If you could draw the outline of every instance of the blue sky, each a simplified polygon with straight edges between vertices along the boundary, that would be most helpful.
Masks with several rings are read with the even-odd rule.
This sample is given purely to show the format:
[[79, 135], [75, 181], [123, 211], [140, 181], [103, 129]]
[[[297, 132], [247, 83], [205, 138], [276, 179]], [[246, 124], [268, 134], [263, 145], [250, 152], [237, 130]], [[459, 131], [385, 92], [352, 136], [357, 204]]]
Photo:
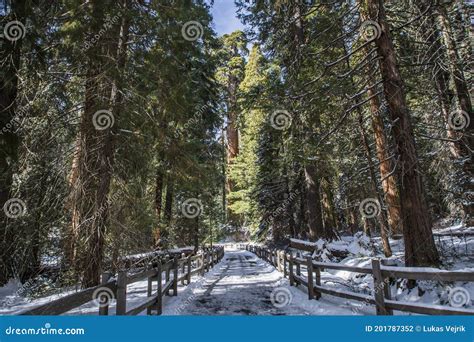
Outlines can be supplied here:
[[214, 5], [212, 9], [212, 13], [214, 21], [214, 27], [218, 35], [220, 36], [227, 33], [230, 33], [238, 29], [243, 30], [244, 27], [236, 16], [236, 8], [233, 0], [215, 0]]

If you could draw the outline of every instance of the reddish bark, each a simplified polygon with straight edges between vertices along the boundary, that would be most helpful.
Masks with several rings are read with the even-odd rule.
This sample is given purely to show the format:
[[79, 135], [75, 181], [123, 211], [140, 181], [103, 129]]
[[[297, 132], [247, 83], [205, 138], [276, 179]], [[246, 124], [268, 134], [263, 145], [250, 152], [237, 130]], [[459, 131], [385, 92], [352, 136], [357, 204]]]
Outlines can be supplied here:
[[382, 0], [366, 0], [369, 17], [377, 21], [382, 30], [380, 37], [375, 40], [378, 53], [381, 58], [380, 67], [381, 74], [383, 78], [384, 92], [393, 125], [393, 132], [398, 160], [397, 169], [401, 185], [400, 191], [401, 213], [404, 224], [405, 262], [406, 266], [418, 266], [437, 265], [440, 261], [431, 230], [431, 221], [429, 215], [422, 182], [409, 110], [406, 102], [404, 86], [399, 70], [395, 51], [386, 17], [384, 5]]

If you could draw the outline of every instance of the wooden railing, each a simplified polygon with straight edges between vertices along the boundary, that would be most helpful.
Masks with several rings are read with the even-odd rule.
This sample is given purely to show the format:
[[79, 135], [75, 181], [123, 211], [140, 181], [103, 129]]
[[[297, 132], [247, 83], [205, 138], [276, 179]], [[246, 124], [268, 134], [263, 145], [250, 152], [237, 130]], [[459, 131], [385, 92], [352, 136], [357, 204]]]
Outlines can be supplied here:
[[[445, 282], [463, 281], [468, 282], [474, 282], [474, 272], [435, 270], [429, 270], [413, 267], [408, 268], [383, 265], [383, 260], [373, 258], [371, 267], [359, 267], [340, 264], [314, 261], [309, 255], [304, 259], [300, 257], [296, 257], [294, 253], [281, 250], [270, 249], [253, 245], [241, 245], [240, 247], [246, 249], [274, 266], [288, 278], [291, 286], [298, 285], [304, 285], [307, 289], [309, 299], [320, 299], [322, 294], [330, 295], [363, 302], [367, 304], [375, 305], [377, 315], [392, 315], [394, 310], [421, 314], [442, 315], [474, 315], [474, 310], [440, 305], [435, 305], [401, 302], [391, 299], [390, 283], [395, 279], [430, 280]], [[339, 270], [372, 275], [374, 283], [374, 290], [372, 295], [340, 290], [323, 286], [321, 282], [321, 272], [326, 269]], [[302, 266], [306, 268], [307, 272], [306, 278], [301, 273]]]
[[[138, 273], [130, 274], [126, 271], [119, 271], [115, 280], [111, 280], [111, 273], [102, 274], [101, 284], [47, 303], [20, 313], [20, 315], [59, 315], [67, 312], [91, 301], [98, 301], [99, 315], [109, 315], [110, 298], [116, 298], [116, 315], [137, 315], [146, 310], [149, 315], [154, 314], [161, 315], [163, 306], [163, 297], [171, 295], [176, 296], [178, 292], [178, 281], [183, 285], [190, 284], [193, 275], [198, 274], [202, 275], [208, 271], [224, 257], [224, 247], [214, 247], [196, 255], [178, 258], [167, 258], [152, 265], [147, 269]], [[146, 279], [148, 283], [146, 300], [132, 308], [127, 308], [127, 286]], [[153, 286], [156, 282], [156, 292], [153, 293]]]

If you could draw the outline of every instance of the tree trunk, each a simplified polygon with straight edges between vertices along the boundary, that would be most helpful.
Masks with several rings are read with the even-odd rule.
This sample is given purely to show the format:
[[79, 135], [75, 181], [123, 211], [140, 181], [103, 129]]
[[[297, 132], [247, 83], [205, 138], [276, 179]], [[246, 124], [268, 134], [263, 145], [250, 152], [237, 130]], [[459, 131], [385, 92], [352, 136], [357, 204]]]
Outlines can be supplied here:
[[[388, 214], [382, 209], [377, 218], [379, 222], [382, 241], [384, 252], [387, 257], [392, 255], [388, 237], [390, 232], [389, 228], [394, 232], [401, 230], [402, 223], [400, 213], [399, 193], [395, 178], [392, 172], [392, 163], [388, 152], [389, 148], [385, 134], [383, 121], [380, 115], [380, 107], [378, 98], [374, 87], [376, 83], [373, 76], [375, 71], [369, 61], [367, 69], [367, 78], [369, 86], [367, 90], [367, 94], [369, 98], [372, 122], [379, 166], [382, 187], [386, 198], [381, 197], [378, 187], [375, 169], [372, 159], [372, 154], [367, 136], [363, 124], [363, 112], [359, 105], [357, 108], [358, 120], [358, 126], [368, 165], [373, 193], [377, 195], [378, 201], [381, 207], [386, 203], [388, 207]], [[361, 96], [355, 98], [355, 105], [362, 102]], [[367, 15], [363, 10], [361, 16], [363, 20], [367, 20]], [[348, 55], [348, 50], [343, 42], [343, 48], [345, 55]], [[348, 57], [346, 60], [348, 70], [350, 68], [350, 62]], [[366, 46], [366, 52], [368, 59], [370, 50]], [[355, 82], [351, 75], [351, 82], [354, 89]], [[341, 29], [343, 24], [341, 21]]]
[[311, 240], [315, 240], [321, 238], [325, 238], [324, 228], [323, 223], [321, 206], [320, 185], [319, 177], [317, 174], [316, 166], [312, 165], [307, 165], [304, 170], [305, 172], [305, 181], [306, 187], [305, 191], [306, 195], [306, 207], [308, 226], [309, 236]]
[[[377, 195], [380, 206], [382, 206], [383, 200], [378, 190], [376, 174], [375, 173], [375, 168], [372, 161], [372, 154], [370, 149], [370, 145], [367, 138], [363, 124], [363, 117], [362, 112], [360, 109], [358, 112], [359, 116], [358, 118], [359, 130], [361, 137], [362, 144], [366, 155], [372, 187], [372, 192]], [[392, 253], [388, 237], [387, 216], [384, 210], [382, 207], [378, 216], [377, 214], [377, 219], [379, 223], [382, 242], [384, 253], [386, 257], [390, 257]], [[367, 222], [368, 218], [362, 218]]]
[[[368, 85], [367, 92], [367, 96], [369, 100], [371, 117], [371, 121], [376, 149], [376, 153], [379, 164], [379, 170], [382, 186], [384, 193], [384, 201], [387, 206], [387, 219], [388, 225], [392, 234], [403, 232], [403, 223], [401, 214], [400, 197], [396, 176], [394, 169], [394, 163], [392, 158], [390, 158], [390, 150], [382, 116], [383, 109], [381, 105], [379, 97], [377, 94], [375, 75], [376, 69], [371, 60], [367, 65], [367, 81]], [[362, 10], [361, 15], [362, 20], [369, 20], [366, 11]], [[371, 59], [369, 45], [364, 49], [368, 59]]]
[[[15, 127], [12, 126], [17, 106], [18, 80], [17, 70], [20, 70], [22, 39], [13, 42], [3, 37], [0, 42], [0, 60], [2, 64], [0, 71], [0, 130], [2, 130], [2, 134], [0, 134], [0, 251], [1, 261], [0, 266], [0, 286], [6, 283], [8, 279], [14, 276], [14, 250], [12, 250], [12, 245], [17, 234], [14, 229], [10, 229], [7, 225], [8, 219], [4, 213], [3, 209], [5, 204], [11, 197], [12, 183], [14, 170], [17, 165], [20, 142], [19, 136], [15, 132]], [[11, 3], [11, 12], [4, 17], [0, 17], [0, 23], [4, 25], [13, 20], [25, 23], [27, 7], [27, 1], [23, 0], [18, 0]]]
[[[76, 259], [74, 263], [81, 275], [82, 287], [90, 287], [98, 284], [101, 271], [109, 206], [108, 199], [109, 190], [113, 172], [114, 148], [112, 120], [116, 120], [119, 116], [122, 99], [120, 90], [122, 80], [118, 76], [103, 77], [111, 60], [117, 61], [116, 67], [119, 72], [123, 69], [125, 63], [129, 24], [128, 20], [125, 15], [119, 24], [112, 27], [105, 42], [93, 49], [87, 51], [87, 63], [88, 67], [85, 94], [85, 103], [80, 125], [80, 143], [77, 174], [71, 198], [73, 214], [72, 231], [78, 234]], [[91, 25], [92, 32], [97, 32], [102, 28], [105, 18], [105, 13], [109, 4], [97, 0], [89, 2], [92, 20]], [[109, 111], [102, 117], [107, 117], [108, 121], [105, 129], [97, 115], [101, 111]], [[129, 0], [124, 0], [125, 5], [129, 5]], [[105, 82], [104, 79], [111, 79], [113, 82]]]
[[[227, 140], [227, 163], [228, 169], [231, 167], [239, 153], [239, 132], [237, 124], [238, 117], [239, 115], [237, 111], [237, 96], [239, 84], [239, 81], [234, 75], [229, 76], [228, 89], [227, 89], [229, 98], [228, 102], [228, 106], [226, 134]], [[227, 175], [226, 189], [228, 194], [234, 190], [234, 183], [232, 179]], [[238, 55], [237, 49], [235, 49], [234, 54]]]
[[[426, 29], [422, 30], [425, 32], [424, 37], [430, 44], [430, 60], [434, 65], [435, 70], [434, 81], [435, 88], [438, 96], [440, 110], [444, 121], [449, 122], [451, 111], [451, 102], [453, 95], [449, 87], [450, 74], [438, 63], [441, 58], [440, 52], [442, 51], [440, 42], [438, 38], [439, 34], [434, 21], [430, 15], [427, 19]], [[462, 144], [460, 141], [456, 141], [458, 138], [458, 134], [452, 127], [448, 125], [447, 130], [447, 135], [448, 139], [453, 140], [449, 144], [452, 157], [456, 159], [460, 158], [462, 154]], [[420, 6], [420, 11], [423, 13], [426, 7]]]
[[170, 176], [168, 176], [166, 189], [165, 200], [165, 210], [164, 214], [165, 222], [168, 226], [171, 222], [172, 218], [172, 211], [174, 195], [173, 186], [174, 186], [173, 181]]
[[323, 177], [322, 180], [321, 192], [321, 196], [323, 212], [323, 224], [326, 238], [335, 238], [337, 229], [338, 228], [337, 223], [336, 215], [334, 205], [334, 199], [332, 185], [328, 177]]
[[375, 40], [378, 53], [382, 59], [380, 63], [380, 68], [383, 79], [385, 97], [393, 124], [393, 132], [398, 158], [397, 171], [401, 185], [400, 190], [401, 213], [404, 224], [405, 258], [405, 266], [421, 266], [438, 265], [439, 258], [431, 230], [431, 224], [422, 182], [409, 110], [406, 103], [404, 85], [399, 70], [395, 52], [382, 0], [366, 0], [368, 12], [371, 19], [378, 22], [382, 30], [380, 37]]
[[159, 247], [161, 238], [161, 225], [162, 203], [163, 186], [164, 180], [164, 175], [159, 165], [156, 176], [155, 193], [155, 211], [157, 223], [153, 236], [154, 240], [154, 247], [157, 248]]
[[236, 158], [239, 153], [239, 135], [237, 125], [237, 114], [233, 112], [232, 112], [228, 114], [228, 120], [227, 130], [228, 146], [227, 155], [229, 162]]
[[462, 144], [458, 145], [460, 156], [460, 161], [462, 165], [463, 174], [460, 181], [461, 188], [463, 189], [463, 198], [462, 202], [464, 214], [464, 219], [466, 226], [470, 226], [474, 225], [474, 204], [471, 199], [474, 188], [472, 181], [474, 172], [473, 167], [471, 150], [474, 145], [474, 120], [470, 95], [469, 88], [464, 75], [463, 65], [458, 54], [458, 49], [446, 10], [445, 6], [441, 5], [437, 7], [438, 21], [441, 29], [443, 40], [445, 45], [449, 63], [449, 68], [451, 76], [455, 89], [459, 107], [462, 113], [457, 115], [465, 115], [465, 120], [471, 124], [463, 125], [462, 129], [464, 133], [462, 137]]
[[[195, 227], [193, 234], [194, 251], [198, 251], [199, 249], [199, 222], [200, 224], [199, 216], [193, 219]], [[211, 243], [211, 248], [212, 246], [212, 241]]]
[[[399, 191], [395, 173], [393, 159], [390, 157], [388, 140], [385, 134], [385, 129], [381, 113], [381, 108], [379, 100], [376, 95], [376, 91], [373, 87], [369, 87], [367, 93], [367, 94], [370, 99], [370, 108], [377, 158], [379, 162], [379, 169], [382, 186], [384, 193], [384, 199], [388, 209], [388, 213], [387, 218], [390, 230], [393, 234], [403, 232], [403, 223], [401, 213], [401, 209]], [[373, 79], [369, 79], [369, 84], [374, 85], [375, 83]], [[368, 76], [372, 75], [372, 70], [369, 70]]]

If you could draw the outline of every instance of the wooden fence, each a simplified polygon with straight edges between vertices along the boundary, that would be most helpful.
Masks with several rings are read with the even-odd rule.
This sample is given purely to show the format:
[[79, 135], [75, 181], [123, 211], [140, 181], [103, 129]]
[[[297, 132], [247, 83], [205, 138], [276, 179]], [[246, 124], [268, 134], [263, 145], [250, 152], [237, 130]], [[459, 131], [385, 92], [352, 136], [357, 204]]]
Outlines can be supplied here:
[[[363, 302], [367, 304], [375, 305], [377, 315], [392, 315], [394, 310], [421, 314], [442, 315], [474, 315], [474, 310], [438, 305], [433, 305], [403, 302], [399, 302], [391, 298], [390, 284], [393, 279], [429, 280], [447, 282], [461, 281], [474, 282], [474, 272], [469, 272], [436, 270], [436, 271], [413, 267], [408, 268], [383, 265], [383, 260], [373, 258], [371, 267], [359, 267], [340, 264], [314, 261], [309, 255], [305, 258], [297, 257], [291, 252], [280, 250], [270, 249], [252, 245], [241, 246], [273, 265], [289, 279], [291, 286], [298, 285], [304, 285], [307, 289], [309, 299], [320, 299], [322, 294], [330, 295]], [[321, 272], [326, 269], [339, 270], [372, 275], [374, 283], [373, 296], [370, 295], [331, 288], [321, 285]], [[307, 272], [306, 278], [301, 273], [302, 266], [306, 268]]]
[[[216, 247], [195, 255], [167, 258], [152, 265], [147, 269], [138, 273], [130, 274], [126, 271], [119, 271], [115, 280], [111, 280], [111, 273], [103, 273], [101, 280], [101, 284], [47, 303], [20, 313], [20, 315], [59, 315], [94, 300], [98, 301], [99, 315], [109, 315], [110, 298], [116, 298], [116, 315], [137, 315], [146, 310], [149, 315], [154, 314], [161, 315], [163, 305], [163, 297], [167, 295], [177, 296], [178, 290], [178, 282], [185, 286], [190, 283], [193, 275], [198, 274], [202, 275], [209, 270], [224, 257], [224, 247]], [[148, 280], [147, 293], [147, 299], [140, 304], [132, 308], [127, 308], [127, 286], [146, 279]], [[153, 294], [153, 286], [155, 282], [157, 290]]]

